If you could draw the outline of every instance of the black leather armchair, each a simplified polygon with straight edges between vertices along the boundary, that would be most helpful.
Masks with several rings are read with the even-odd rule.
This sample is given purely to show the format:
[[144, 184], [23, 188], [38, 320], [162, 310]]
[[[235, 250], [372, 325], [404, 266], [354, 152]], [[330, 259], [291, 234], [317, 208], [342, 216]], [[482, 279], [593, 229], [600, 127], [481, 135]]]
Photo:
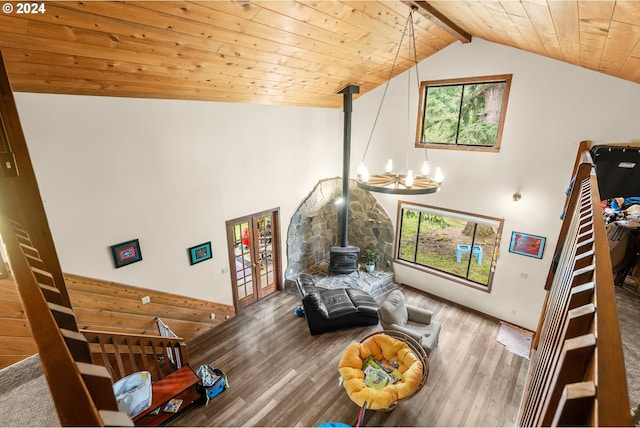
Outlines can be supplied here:
[[370, 295], [363, 291], [349, 288], [333, 289], [334, 290], [320, 288], [316, 286], [311, 276], [307, 274], [300, 274], [297, 280], [297, 284], [305, 314], [311, 334], [314, 335], [329, 331], [356, 326], [376, 325], [379, 321], [378, 316], [378, 305]]

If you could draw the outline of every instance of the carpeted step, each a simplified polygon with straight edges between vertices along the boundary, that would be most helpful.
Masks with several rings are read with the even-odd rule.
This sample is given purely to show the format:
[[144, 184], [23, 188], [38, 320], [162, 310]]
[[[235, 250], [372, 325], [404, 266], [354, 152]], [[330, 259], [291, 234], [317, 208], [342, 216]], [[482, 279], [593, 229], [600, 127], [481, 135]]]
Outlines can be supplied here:
[[42, 371], [39, 356], [36, 354], [0, 370], [0, 424], [4, 427], [39, 427], [60, 426], [60, 424], [46, 380]]

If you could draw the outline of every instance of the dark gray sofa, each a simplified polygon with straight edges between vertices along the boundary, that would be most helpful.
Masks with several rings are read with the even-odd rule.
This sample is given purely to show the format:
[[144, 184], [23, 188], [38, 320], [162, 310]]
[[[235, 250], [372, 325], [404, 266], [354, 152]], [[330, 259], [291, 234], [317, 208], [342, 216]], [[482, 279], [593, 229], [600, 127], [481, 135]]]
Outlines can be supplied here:
[[356, 326], [376, 325], [379, 321], [378, 316], [378, 305], [370, 294], [353, 288], [327, 289], [317, 287], [311, 276], [307, 274], [300, 274], [296, 281], [311, 334], [314, 335], [329, 331]]

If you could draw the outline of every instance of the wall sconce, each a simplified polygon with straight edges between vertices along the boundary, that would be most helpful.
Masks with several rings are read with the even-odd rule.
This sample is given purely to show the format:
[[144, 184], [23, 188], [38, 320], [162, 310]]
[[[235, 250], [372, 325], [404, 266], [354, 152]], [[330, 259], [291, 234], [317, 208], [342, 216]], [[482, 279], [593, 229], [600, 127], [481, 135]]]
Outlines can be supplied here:
[[520, 193], [519, 192], [515, 192], [512, 197], [514, 203], [520, 201], [522, 197]]

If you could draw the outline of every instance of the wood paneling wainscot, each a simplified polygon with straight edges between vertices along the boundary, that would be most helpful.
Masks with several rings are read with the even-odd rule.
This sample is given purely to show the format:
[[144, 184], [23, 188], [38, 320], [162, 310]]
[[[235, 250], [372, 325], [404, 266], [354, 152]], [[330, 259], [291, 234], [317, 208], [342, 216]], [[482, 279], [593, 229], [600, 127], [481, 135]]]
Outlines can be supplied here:
[[[65, 280], [73, 308], [77, 318], [79, 328], [135, 334], [158, 335], [156, 317], [160, 317], [176, 334], [187, 341], [235, 316], [233, 306], [221, 304], [143, 288], [70, 274], [65, 274]], [[1, 279], [0, 284], [0, 325], [5, 326], [0, 333], [0, 369], [38, 352], [25, 316], [15, 284], [11, 279]], [[150, 296], [150, 303], [143, 305], [140, 300], [146, 296]], [[215, 314], [215, 319], [211, 319], [211, 313]]]

